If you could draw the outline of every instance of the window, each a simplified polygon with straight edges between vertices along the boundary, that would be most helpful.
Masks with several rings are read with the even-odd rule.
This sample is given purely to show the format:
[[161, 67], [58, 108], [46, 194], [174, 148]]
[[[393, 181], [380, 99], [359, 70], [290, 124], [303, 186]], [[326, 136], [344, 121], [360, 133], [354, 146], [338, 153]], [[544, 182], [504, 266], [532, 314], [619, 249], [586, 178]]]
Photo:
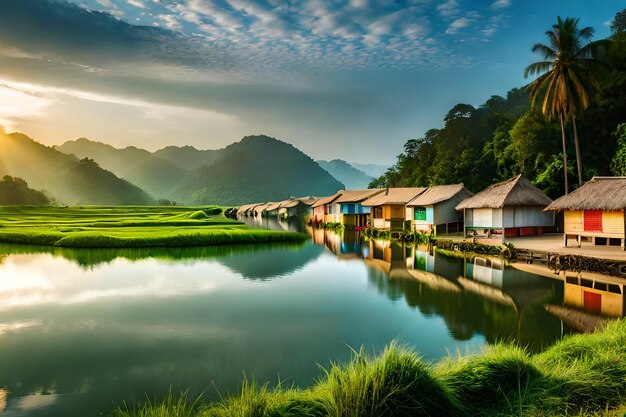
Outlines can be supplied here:
[[379, 219], [383, 218], [383, 211], [382, 207], [378, 206], [373, 208], [373, 217], [377, 219]]
[[415, 207], [414, 210], [414, 220], [425, 221], [426, 221], [426, 209], [423, 207]]

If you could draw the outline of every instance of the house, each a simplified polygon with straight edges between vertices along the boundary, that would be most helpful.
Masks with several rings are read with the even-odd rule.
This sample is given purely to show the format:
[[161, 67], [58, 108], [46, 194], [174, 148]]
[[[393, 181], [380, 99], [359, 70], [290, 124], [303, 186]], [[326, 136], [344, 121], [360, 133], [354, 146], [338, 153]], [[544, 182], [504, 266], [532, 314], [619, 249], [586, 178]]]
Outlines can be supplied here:
[[269, 206], [274, 203], [266, 203], [262, 204], [259, 204], [255, 206], [252, 210], [252, 215], [255, 216], [261, 216], [265, 215], [265, 212], [268, 206]]
[[313, 223], [323, 223], [327, 222], [326, 216], [330, 214], [330, 208], [333, 202], [339, 197], [341, 192], [338, 192], [331, 196], [319, 198], [316, 202], [314, 202], [311, 206], [313, 210], [313, 217], [312, 219]]
[[625, 212], [626, 206], [626, 177], [594, 177], [578, 189], [556, 200], [545, 209], [549, 211], [564, 211], [564, 247], [568, 245], [568, 238], [575, 238], [579, 247], [583, 239], [590, 239], [594, 244], [619, 245], [626, 250], [625, 244], [626, 236], [625, 228], [626, 220]]
[[269, 203], [262, 214], [268, 217], [277, 217], [278, 215], [278, 211], [280, 207], [283, 202], [279, 201], [280, 202], [275, 202]]
[[278, 218], [289, 218], [298, 217], [307, 221], [313, 217], [313, 210], [312, 205], [318, 200], [316, 197], [308, 196], [307, 197], [295, 198], [293, 197], [281, 203], [278, 212]]
[[463, 231], [463, 214], [454, 208], [461, 202], [474, 194], [465, 188], [463, 184], [455, 184], [453, 185], [446, 185], [432, 186], [412, 200], [407, 205], [406, 216], [406, 220], [411, 222], [413, 230], [425, 232], [445, 233]]
[[372, 209], [368, 206], [364, 206], [362, 202], [374, 196], [378, 195], [384, 191], [383, 189], [368, 189], [366, 190], [344, 190], [340, 192], [341, 195], [335, 200], [333, 201], [334, 211], [338, 212], [338, 220], [333, 220], [339, 222], [349, 227], [366, 226]]
[[255, 203], [253, 204], [242, 205], [238, 210], [237, 213], [238, 217], [254, 216], [254, 208], [260, 204], [256, 203]]
[[464, 214], [464, 228], [466, 237], [469, 232], [474, 234], [480, 231], [485, 232], [489, 237], [492, 233], [500, 234], [503, 242], [505, 237], [535, 235], [551, 230], [554, 226], [554, 214], [543, 210], [553, 201], [521, 174], [515, 177], [490, 186], [473, 196], [463, 201], [456, 206], [456, 210], [462, 210]]
[[426, 188], [418, 187], [416, 188], [392, 188], [382, 189], [376, 194], [361, 203], [362, 206], [371, 208], [370, 225], [376, 228], [383, 228], [395, 230], [403, 230], [405, 227], [405, 221], [407, 217], [406, 205], [412, 200], [427, 190]]

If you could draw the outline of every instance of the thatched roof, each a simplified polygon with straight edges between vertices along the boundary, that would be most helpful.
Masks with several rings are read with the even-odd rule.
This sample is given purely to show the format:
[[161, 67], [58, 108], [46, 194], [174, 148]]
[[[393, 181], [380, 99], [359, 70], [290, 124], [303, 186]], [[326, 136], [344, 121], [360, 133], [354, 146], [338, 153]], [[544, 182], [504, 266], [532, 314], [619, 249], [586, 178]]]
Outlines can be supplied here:
[[313, 208], [332, 203], [335, 200], [340, 197], [341, 193], [341, 190], [333, 195], [326, 197], [319, 198], [317, 201], [312, 204]]
[[253, 208], [254, 212], [259, 213], [263, 213], [263, 211], [265, 211], [269, 205], [274, 204], [272, 203], [267, 203], [263, 204], [260, 204]]
[[470, 191], [466, 189], [462, 183], [461, 184], [445, 185], [434, 186], [430, 187], [423, 193], [419, 195], [408, 203], [407, 206], [413, 207], [418, 206], [427, 206], [436, 204], [448, 200], [463, 191], [469, 196], [474, 195]]
[[556, 200], [548, 206], [545, 210], [604, 210], [609, 211], [626, 209], [626, 177], [594, 177], [578, 189]]
[[545, 207], [553, 201], [521, 174], [517, 176], [502, 182], [491, 185], [484, 190], [469, 198], [461, 202], [456, 208], [458, 210], [469, 208], [499, 208], [517, 206], [538, 206]]
[[276, 210], [282, 206], [280, 205], [284, 202], [282, 201], [278, 202], [275, 202], [267, 204], [269, 205], [265, 208], [265, 211], [272, 211]]
[[294, 197], [290, 198], [290, 199], [283, 202], [280, 206], [280, 208], [292, 208], [297, 206], [301, 204], [308, 206], [312, 206], [312, 205], [319, 200], [315, 197], [309, 196], [305, 197], [295, 198]]
[[375, 195], [379, 194], [385, 190], [383, 189], [369, 189], [365, 190], [346, 190], [340, 191], [340, 197], [333, 203], [339, 203], [350, 204], [359, 203]]
[[382, 189], [381, 193], [377, 194], [361, 203], [364, 206], [395, 205], [405, 205], [422, 193], [427, 190], [427, 188], [421, 187], [414, 187], [412, 188], [394, 188]]
[[245, 204], [247, 205], [243, 205], [238, 209], [237, 213], [242, 214], [247, 212], [254, 208], [257, 204]]

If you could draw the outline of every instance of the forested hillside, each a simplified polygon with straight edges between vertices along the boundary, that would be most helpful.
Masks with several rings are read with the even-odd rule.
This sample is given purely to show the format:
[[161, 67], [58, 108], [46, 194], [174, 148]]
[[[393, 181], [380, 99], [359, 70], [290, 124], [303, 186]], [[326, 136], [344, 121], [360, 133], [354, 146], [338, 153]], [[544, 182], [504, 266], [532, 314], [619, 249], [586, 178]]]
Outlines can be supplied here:
[[[477, 108], [467, 104], [457, 104], [445, 116], [442, 129], [429, 129], [423, 137], [408, 140], [396, 163], [382, 176], [370, 183], [370, 187], [382, 187], [423, 186], [463, 182], [471, 190], [478, 191], [493, 183], [522, 173], [553, 198], [564, 194], [561, 130], [559, 118], [542, 112], [542, 95], [532, 107], [528, 87], [514, 88], [504, 97], [494, 95]], [[576, 117], [584, 181], [596, 175], [624, 175], [626, 171], [626, 127], [620, 125], [626, 122], [626, 32], [623, 18], [613, 21], [613, 34], [610, 39], [600, 42], [597, 59], [603, 63], [595, 67], [597, 86], [591, 81], [584, 87], [594, 92], [587, 108], [577, 105]], [[578, 186], [572, 111], [564, 116], [570, 191]], [[544, 41], [538, 33], [536, 41]]]

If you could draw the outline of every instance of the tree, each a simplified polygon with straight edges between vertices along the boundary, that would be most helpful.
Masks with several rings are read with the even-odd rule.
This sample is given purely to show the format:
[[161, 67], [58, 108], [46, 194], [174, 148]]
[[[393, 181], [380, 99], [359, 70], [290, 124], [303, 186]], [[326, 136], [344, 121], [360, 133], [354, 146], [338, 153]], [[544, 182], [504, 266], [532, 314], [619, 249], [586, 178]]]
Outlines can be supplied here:
[[624, 9], [616, 14], [615, 18], [611, 24], [611, 29], [613, 34], [623, 33], [626, 32], [626, 9]]
[[615, 176], [626, 176], [626, 123], [624, 123], [619, 125], [613, 135], [617, 138], [617, 149], [611, 163], [611, 170]]
[[582, 161], [576, 124], [576, 115], [588, 107], [599, 86], [597, 74], [602, 63], [594, 57], [596, 51], [604, 42], [591, 42], [594, 32], [593, 27], [578, 28], [579, 19], [557, 17], [557, 21], [552, 30], [546, 32], [550, 42], [550, 46], [538, 43], [533, 46], [532, 51], [542, 53], [544, 60], [531, 64], [525, 69], [524, 76], [535, 75], [540, 75], [530, 86], [530, 96], [534, 105], [541, 97], [542, 104], [541, 108], [543, 113], [551, 118], [557, 115], [561, 125], [561, 133], [563, 152], [563, 162], [565, 189], [566, 194], [568, 190], [567, 179], [567, 163], [565, 129], [565, 119], [571, 116], [574, 132], [579, 187], [583, 182]]

